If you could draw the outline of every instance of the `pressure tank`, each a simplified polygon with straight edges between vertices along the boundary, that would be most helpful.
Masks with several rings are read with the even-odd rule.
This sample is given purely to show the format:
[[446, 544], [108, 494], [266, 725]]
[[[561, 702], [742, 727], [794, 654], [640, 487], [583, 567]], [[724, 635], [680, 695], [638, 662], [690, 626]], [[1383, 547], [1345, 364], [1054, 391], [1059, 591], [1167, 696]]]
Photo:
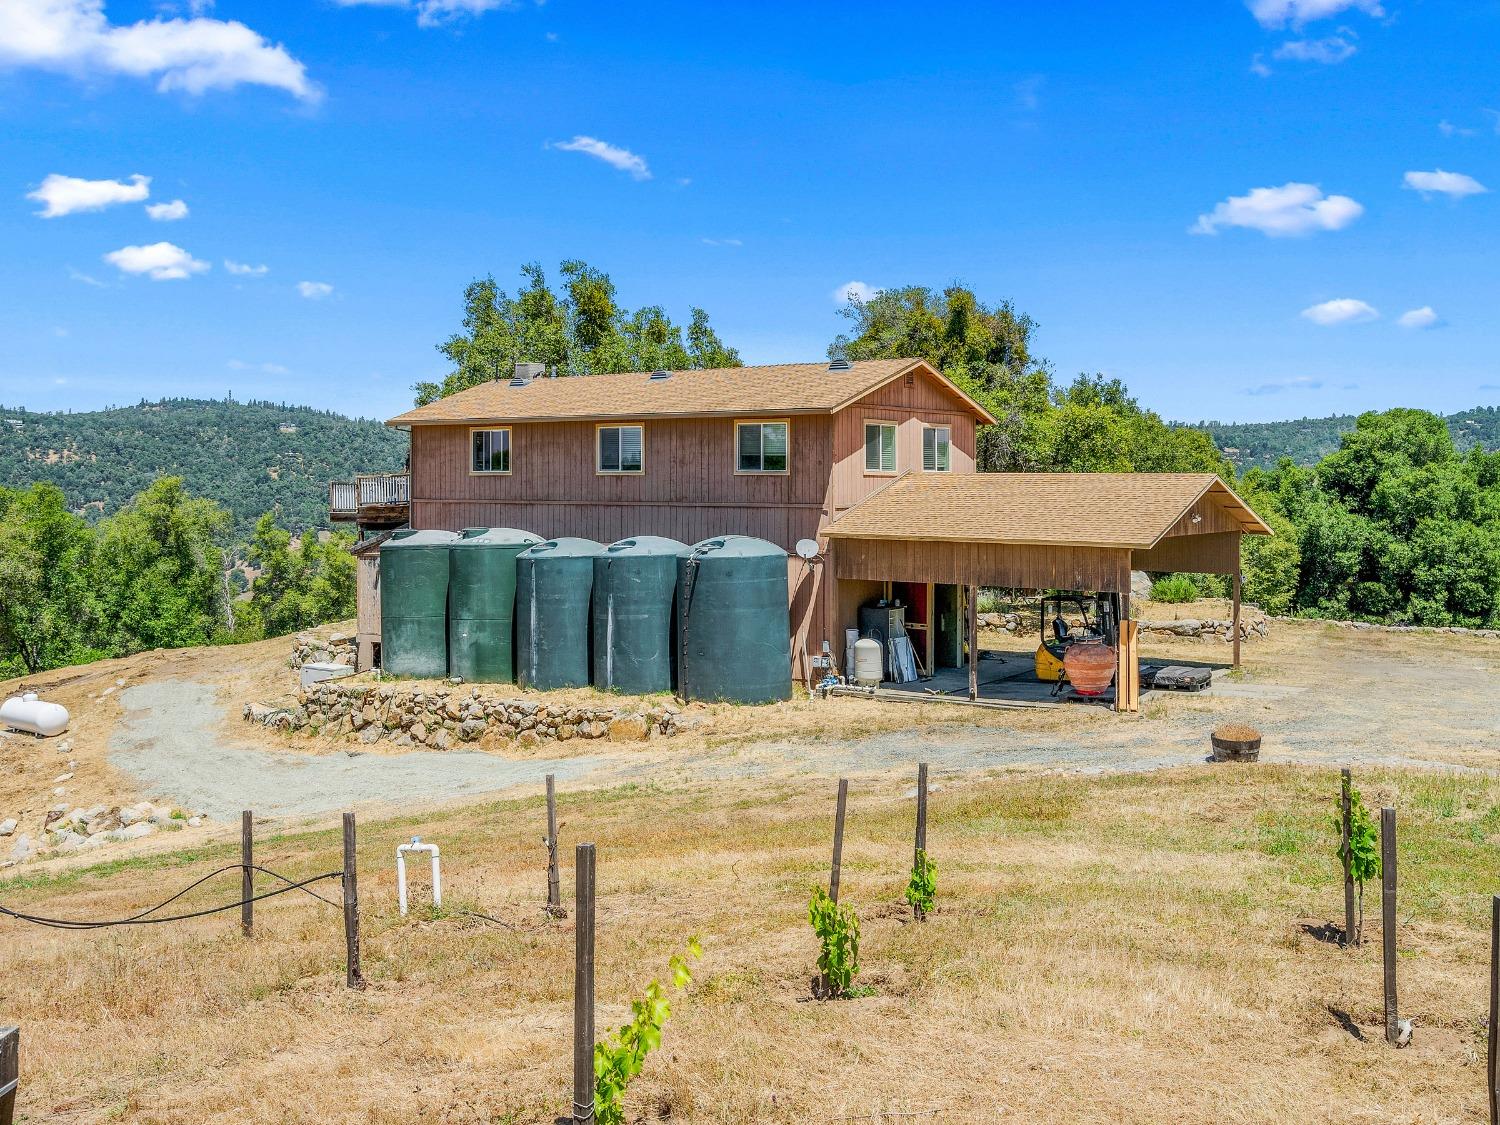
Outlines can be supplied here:
[[672, 691], [675, 671], [674, 612], [678, 558], [688, 547], [675, 540], [651, 536], [639, 536], [613, 543], [594, 559], [592, 635], [593, 649], [593, 682], [598, 688], [636, 694]]
[[70, 720], [69, 711], [60, 704], [40, 700], [36, 693], [28, 692], [21, 695], [10, 697], [0, 704], [0, 726], [42, 736], [55, 736], [66, 730]]
[[855, 683], [864, 686], [878, 686], [883, 677], [884, 662], [882, 645], [872, 638], [866, 637], [855, 642], [852, 678]]
[[598, 542], [579, 538], [559, 538], [529, 547], [517, 556], [516, 661], [517, 682], [522, 686], [542, 690], [584, 686], [590, 683], [590, 612], [595, 558], [604, 549]]
[[685, 699], [761, 703], [791, 698], [790, 625], [786, 552], [772, 543], [750, 537], [731, 535], [704, 540], [678, 558], [678, 694]]
[[381, 665], [385, 674], [422, 678], [441, 678], [447, 675], [447, 607], [449, 580], [449, 549], [459, 536], [447, 531], [415, 531], [407, 530], [396, 531], [380, 548], [380, 585], [382, 642]]
[[543, 542], [540, 536], [510, 528], [473, 528], [464, 530], [449, 550], [448, 635], [448, 674], [470, 682], [500, 683], [514, 681], [514, 620], [516, 584], [516, 558], [525, 548]]

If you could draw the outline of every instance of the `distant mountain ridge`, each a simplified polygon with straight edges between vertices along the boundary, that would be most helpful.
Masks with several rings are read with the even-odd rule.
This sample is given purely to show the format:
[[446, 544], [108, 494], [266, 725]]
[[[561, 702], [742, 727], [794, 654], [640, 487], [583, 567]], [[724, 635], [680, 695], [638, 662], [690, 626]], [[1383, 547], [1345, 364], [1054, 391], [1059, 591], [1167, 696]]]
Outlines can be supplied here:
[[[1253, 467], [1271, 469], [1282, 456], [1289, 456], [1299, 465], [1311, 465], [1338, 448], [1340, 435], [1354, 428], [1356, 415], [1336, 415], [1323, 418], [1310, 418], [1264, 423], [1223, 423], [1212, 421], [1179, 424], [1207, 432], [1227, 458], [1241, 471]], [[1446, 416], [1445, 420], [1458, 447], [1463, 451], [1478, 444], [1490, 452], [1500, 447], [1500, 406], [1475, 408]]]
[[167, 399], [98, 411], [70, 413], [40, 412], [0, 406], [0, 486], [23, 487], [35, 481], [51, 481], [63, 489], [71, 505], [91, 517], [112, 513], [160, 475], [182, 475], [190, 492], [216, 500], [234, 513], [237, 536], [246, 538], [261, 513], [276, 510], [283, 525], [296, 532], [328, 525], [327, 488], [329, 480], [346, 479], [356, 472], [400, 471], [406, 461], [407, 437], [375, 420], [350, 418], [331, 412], [259, 401]]

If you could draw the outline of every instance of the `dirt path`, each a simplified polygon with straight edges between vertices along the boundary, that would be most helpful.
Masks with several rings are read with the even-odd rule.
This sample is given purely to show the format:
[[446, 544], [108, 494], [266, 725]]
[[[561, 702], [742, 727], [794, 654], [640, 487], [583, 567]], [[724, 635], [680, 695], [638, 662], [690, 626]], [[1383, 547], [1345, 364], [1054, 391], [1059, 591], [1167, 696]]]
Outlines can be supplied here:
[[124, 718], [109, 740], [109, 764], [136, 780], [145, 794], [204, 811], [217, 820], [227, 820], [246, 807], [273, 816], [311, 815], [376, 802], [421, 802], [481, 795], [533, 783], [549, 771], [564, 781], [592, 771], [598, 763], [594, 758], [508, 760], [492, 754], [457, 752], [418, 752], [397, 756], [362, 754], [310, 755], [288, 750], [273, 752], [224, 741], [221, 734], [222, 708], [214, 687], [184, 679], [166, 679], [133, 686], [120, 695]]

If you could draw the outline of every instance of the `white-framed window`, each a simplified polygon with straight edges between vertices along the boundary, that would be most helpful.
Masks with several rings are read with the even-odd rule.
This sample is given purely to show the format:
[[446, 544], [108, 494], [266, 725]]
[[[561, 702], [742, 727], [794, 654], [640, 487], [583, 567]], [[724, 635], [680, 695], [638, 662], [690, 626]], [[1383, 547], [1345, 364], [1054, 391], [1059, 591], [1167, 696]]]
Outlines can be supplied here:
[[767, 421], [735, 422], [736, 448], [736, 472], [746, 474], [769, 473], [785, 473], [789, 471], [789, 422], [785, 420]]
[[638, 474], [644, 471], [643, 426], [638, 424], [626, 425], [598, 425], [596, 432], [597, 472], [601, 474]]
[[897, 469], [897, 439], [898, 427], [895, 422], [865, 422], [865, 472], [870, 473], [895, 473]]
[[951, 443], [951, 428], [947, 426], [925, 426], [923, 432], [923, 470], [927, 472], [949, 472], [951, 467], [950, 447]]
[[508, 474], [511, 470], [511, 429], [507, 427], [497, 428], [475, 429], [471, 431], [471, 474]]

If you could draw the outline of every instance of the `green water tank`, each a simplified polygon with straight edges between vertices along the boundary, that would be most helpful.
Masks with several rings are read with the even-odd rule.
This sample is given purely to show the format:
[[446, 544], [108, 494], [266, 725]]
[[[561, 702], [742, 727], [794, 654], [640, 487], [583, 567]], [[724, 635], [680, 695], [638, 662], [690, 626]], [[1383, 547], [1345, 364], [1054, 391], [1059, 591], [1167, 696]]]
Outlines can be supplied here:
[[516, 580], [516, 558], [525, 548], [543, 542], [540, 536], [510, 528], [466, 528], [451, 546], [448, 615], [448, 673], [469, 682], [501, 683], [514, 681], [513, 634]]
[[704, 540], [678, 558], [677, 620], [678, 624], [678, 694], [685, 699], [761, 703], [791, 698], [790, 630], [787, 553], [772, 543], [750, 537], [731, 535]]
[[595, 558], [604, 550], [600, 543], [580, 538], [558, 538], [528, 548], [517, 555], [516, 658], [517, 681], [521, 686], [543, 690], [584, 686], [590, 683], [590, 612]]
[[613, 543], [594, 559], [593, 606], [593, 683], [601, 689], [640, 694], [672, 691], [675, 676], [674, 612], [678, 557], [689, 549], [677, 540], [651, 536], [638, 536]]
[[391, 675], [439, 679], [447, 675], [447, 607], [449, 580], [449, 548], [458, 537], [452, 532], [400, 530], [395, 532], [380, 548], [381, 662], [383, 671]]

